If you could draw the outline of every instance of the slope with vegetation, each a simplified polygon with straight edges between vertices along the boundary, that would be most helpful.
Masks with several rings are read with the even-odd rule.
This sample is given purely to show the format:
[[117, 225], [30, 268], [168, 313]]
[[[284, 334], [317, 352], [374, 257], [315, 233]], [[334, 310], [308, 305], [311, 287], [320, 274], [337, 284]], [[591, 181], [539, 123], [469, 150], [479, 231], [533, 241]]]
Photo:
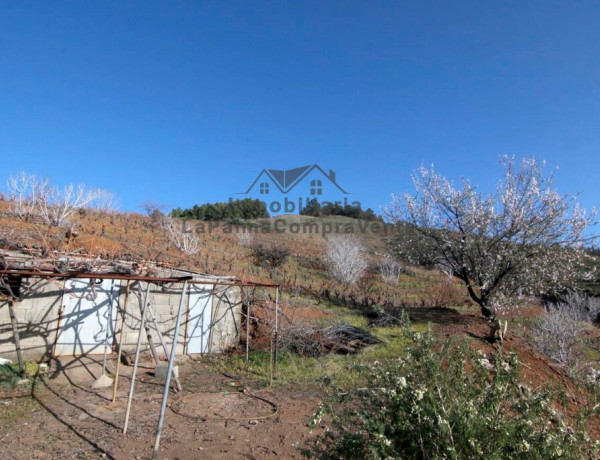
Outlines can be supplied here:
[[[586, 436], [600, 439], [598, 412], [598, 357], [597, 303], [593, 299], [568, 297], [546, 308], [535, 295], [543, 291], [541, 281], [533, 291], [519, 290], [520, 296], [508, 296], [521, 270], [510, 258], [520, 246], [530, 260], [543, 265], [549, 259], [542, 240], [523, 241], [493, 221], [495, 217], [470, 187], [439, 197], [454, 197], [450, 209], [455, 211], [462, 202], [485, 212], [481, 215], [454, 212], [462, 229], [466, 221], [472, 228], [463, 236], [453, 226], [399, 222], [393, 230], [376, 222], [338, 215], [261, 217], [244, 221], [238, 216], [205, 223], [152, 211], [144, 215], [74, 205], [66, 225], [48, 222], [34, 210], [21, 216], [16, 210], [15, 195], [0, 201], [0, 241], [3, 246], [35, 253], [51, 264], [70, 254], [86, 254], [103, 259], [149, 260], [215, 274], [233, 274], [247, 280], [273, 280], [281, 285], [278, 380], [273, 380], [272, 293], [258, 289], [245, 291], [245, 304], [251, 304], [249, 356], [237, 351], [225, 357], [204, 357], [202, 363], [210, 369], [235, 375], [257, 387], [305, 390], [324, 399], [312, 422], [317, 438], [303, 447], [308, 455], [326, 458], [367, 458], [412, 457], [421, 452], [422, 458], [508, 458], [564, 458], [593, 457], [595, 446]], [[475, 307], [483, 312], [481, 298], [508, 330], [503, 342], [487, 335], [488, 321]], [[474, 253], [500, 251], [493, 264], [477, 265]], [[491, 301], [496, 291], [515, 308], [499, 308]], [[578, 247], [558, 255], [571, 262]], [[433, 215], [413, 207], [415, 217]], [[499, 232], [494, 246], [494, 235], [485, 233], [487, 228]], [[592, 254], [587, 254], [590, 268], [597, 263]], [[500, 237], [506, 233], [512, 238], [507, 244]], [[588, 434], [581, 429], [585, 414]], [[491, 282], [484, 276], [497, 272]]]

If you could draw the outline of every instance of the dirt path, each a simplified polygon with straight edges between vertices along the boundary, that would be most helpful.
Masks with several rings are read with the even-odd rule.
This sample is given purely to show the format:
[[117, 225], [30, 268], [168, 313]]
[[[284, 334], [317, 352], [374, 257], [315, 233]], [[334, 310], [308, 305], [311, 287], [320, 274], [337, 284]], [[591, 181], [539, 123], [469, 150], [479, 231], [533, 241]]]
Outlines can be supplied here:
[[[153, 376], [150, 368], [143, 368], [137, 381], [128, 433], [122, 434], [128, 390], [130, 380], [126, 377], [120, 381], [117, 402], [111, 404], [111, 389], [91, 390], [89, 386], [98, 367], [90, 371], [91, 365], [78, 365], [79, 369], [65, 372], [54, 378], [37, 379], [33, 387], [26, 390], [22, 388], [4, 394], [0, 402], [14, 417], [7, 419], [0, 430], [3, 458], [18, 459], [92, 458], [145, 459], [151, 456], [162, 396], [162, 386]], [[302, 446], [310, 435], [308, 425], [318, 399], [303, 392], [271, 387], [258, 392], [246, 387], [237, 380], [209, 372], [199, 363], [191, 362], [182, 367], [183, 394], [170, 396], [169, 402], [178, 413], [167, 410], [161, 444], [160, 458], [168, 459], [227, 458], [261, 459], [270, 457], [289, 458], [301, 458], [298, 446]]]
[[[139, 370], [128, 434], [122, 435], [131, 367], [123, 367], [116, 402], [111, 404], [112, 389], [92, 390], [89, 384], [101, 374], [98, 362], [74, 360], [70, 362], [54, 362], [50, 375], [35, 380], [33, 387], [18, 387], [13, 391], [0, 390], [0, 443], [3, 459], [92, 459], [97, 458], [146, 459], [151, 457], [164, 386], [153, 376], [153, 368], [148, 363]], [[258, 390], [235, 376], [228, 376], [210, 371], [201, 362], [189, 361], [180, 367], [184, 393], [170, 396], [161, 444], [160, 459], [231, 459], [300, 458], [300, 448], [305, 447], [312, 435], [308, 426], [320, 397], [317, 390], [296, 385]], [[578, 410], [590, 404], [582, 388], [576, 386], [563, 370], [529, 347], [524, 330], [512, 321], [504, 350], [518, 352], [524, 384], [535, 390], [549, 384], [559, 385], [566, 390], [568, 419], [575, 421]], [[433, 323], [434, 333], [441, 339], [447, 337], [466, 338], [472, 346], [491, 356], [497, 352], [498, 344], [492, 344], [483, 339], [489, 330], [485, 320], [478, 315], [462, 313], [449, 309], [416, 308], [409, 311], [414, 320]], [[587, 428], [592, 439], [600, 439], [600, 417], [594, 416], [588, 420]]]

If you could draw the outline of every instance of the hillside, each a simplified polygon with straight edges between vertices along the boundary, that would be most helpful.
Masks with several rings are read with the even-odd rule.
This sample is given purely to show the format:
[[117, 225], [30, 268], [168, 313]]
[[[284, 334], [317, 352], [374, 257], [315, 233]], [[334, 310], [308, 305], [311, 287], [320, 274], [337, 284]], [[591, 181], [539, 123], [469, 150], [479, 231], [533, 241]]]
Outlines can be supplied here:
[[[298, 454], [298, 447], [313, 438], [310, 420], [321, 398], [326, 395], [332, 383], [347, 390], [368, 384], [356, 372], [356, 366], [394, 359], [405, 352], [407, 345], [401, 325], [374, 321], [403, 310], [409, 314], [413, 332], [425, 333], [430, 327], [439, 343], [449, 339], [464, 342], [491, 363], [507, 351], [519, 357], [524, 388], [540, 389], [550, 384], [564, 392], [565, 400], [562, 408], [569, 426], [574, 426], [580, 411], [588, 412], [588, 430], [593, 439], [600, 439], [600, 421], [597, 416], [597, 391], [574, 378], [561, 367], [532, 348], [532, 325], [541, 312], [540, 304], [533, 298], [504, 316], [508, 323], [508, 335], [503, 345], [485, 340], [490, 327], [469, 300], [462, 284], [437, 271], [428, 270], [402, 262], [403, 270], [395, 284], [382, 281], [378, 268], [388, 251], [393, 227], [344, 217], [319, 218], [290, 215], [233, 224], [222, 222], [187, 222], [199, 240], [198, 253], [189, 256], [175, 248], [157, 217], [131, 213], [105, 213], [89, 210], [78, 212], [70, 229], [48, 227], [9, 216], [7, 202], [0, 201], [0, 242], [4, 248], [20, 249], [37, 255], [51, 262], [66, 254], [87, 255], [104, 259], [152, 260], [160, 263], [217, 275], [235, 275], [245, 280], [272, 281], [280, 285], [280, 347], [278, 380], [273, 379], [272, 345], [272, 292], [259, 289], [247, 294], [253, 299], [249, 360], [245, 360], [244, 345], [224, 356], [207, 356], [187, 362], [182, 369], [184, 387], [200, 392], [215, 381], [252, 388], [278, 402], [281, 412], [278, 421], [259, 421], [267, 434], [261, 437], [261, 447], [288, 457]], [[333, 279], [325, 264], [327, 236], [336, 233], [354, 233], [364, 242], [370, 264], [367, 273], [355, 286], [348, 287]], [[342, 324], [370, 331], [381, 343], [347, 356], [323, 353], [323, 331]], [[69, 412], [64, 405], [66, 391], [77, 408], [96, 403], [88, 390], [73, 390], [45, 378], [43, 390], [36, 398], [56, 410]], [[103, 440], [101, 451], [117, 459], [146, 454], [152, 430], [136, 432], [136, 446], [113, 448], [118, 443], [114, 430], [88, 422]], [[176, 436], [164, 442], [170, 457], [193, 458], [198, 447], [191, 440], [199, 428], [182, 418]], [[238, 437], [239, 424], [209, 429], [230, 440], [229, 447], [243, 457], [263, 452], [251, 442]], [[597, 365], [600, 354], [596, 327], [586, 330], [581, 342], [587, 362]], [[136, 416], [150, 427], [154, 423], [152, 402], [156, 384], [150, 381], [142, 390], [146, 407]], [[0, 418], [7, 429], [17, 429], [16, 417], [29, 417], [26, 406], [15, 405]], [[90, 446], [73, 434], [65, 433], [66, 445], [88, 453]], [[116, 426], [120, 424], [119, 410], [102, 413], [99, 419]], [[71, 409], [63, 424], [77, 426], [79, 413]], [[63, 454], [62, 448], [46, 439], [57, 456]], [[269, 263], [269, 251], [275, 251], [279, 263]], [[25, 449], [35, 450], [35, 441], [26, 441]], [[202, 425], [208, 445], [212, 442], [206, 427]], [[214, 458], [228, 458], [227, 450]], [[354, 349], [346, 346], [344, 353], [354, 353]]]
[[[283, 216], [237, 223], [188, 221], [188, 228], [196, 230], [199, 246], [197, 254], [187, 255], [176, 249], [168, 239], [165, 231], [153, 217], [132, 213], [101, 213], [84, 209], [75, 216], [73, 231], [26, 222], [7, 215], [7, 202], [0, 202], [0, 237], [9, 245], [34, 249], [48, 256], [73, 253], [108, 259], [124, 258], [142, 261], [147, 260], [217, 275], [235, 275], [245, 280], [272, 281], [282, 285], [284, 293], [307, 296], [319, 300], [324, 295], [333, 296], [343, 303], [369, 302], [417, 305], [426, 303], [439, 304], [437, 288], [447, 291], [447, 280], [441, 274], [412, 267], [402, 273], [397, 287], [392, 288], [379, 280], [376, 267], [388, 250], [387, 245], [394, 227], [376, 222], [362, 221], [340, 216], [321, 218], [302, 216]], [[337, 233], [354, 233], [363, 241], [368, 251], [371, 269], [356, 288], [346, 289], [331, 279], [323, 263], [327, 235]], [[271, 268], [255, 263], [254, 250], [256, 246], [281, 249], [289, 255], [281, 265]], [[462, 304], [467, 300], [461, 290], [452, 290], [450, 302], [455, 305]]]

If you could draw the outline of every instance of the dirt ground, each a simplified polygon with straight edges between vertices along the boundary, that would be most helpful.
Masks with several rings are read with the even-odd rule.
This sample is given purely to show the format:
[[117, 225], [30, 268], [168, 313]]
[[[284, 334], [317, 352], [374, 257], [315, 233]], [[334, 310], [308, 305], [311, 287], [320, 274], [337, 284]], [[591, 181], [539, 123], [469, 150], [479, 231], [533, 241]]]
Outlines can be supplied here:
[[[566, 415], [570, 424], [575, 425], [579, 412], [585, 409], [590, 410], [597, 403], [581, 384], [577, 384], [571, 379], [563, 368], [532, 348], [529, 344], [529, 329], [521, 324], [523, 319], [536, 317], [540, 312], [540, 306], [531, 306], [522, 308], [504, 317], [508, 320], [508, 333], [502, 347], [504, 352], [515, 352], [518, 356], [520, 364], [520, 373], [522, 383], [532, 390], [539, 390], [549, 385], [564, 390], [567, 404]], [[491, 343], [485, 339], [489, 332], [489, 325], [481, 315], [460, 313], [450, 309], [425, 308], [421, 309], [416, 308], [411, 310], [426, 312], [427, 317], [421, 319], [432, 321], [435, 333], [438, 338], [461, 337], [471, 338], [471, 346], [482, 351], [491, 357], [498, 353], [500, 345], [496, 343]], [[592, 415], [587, 419], [586, 430], [592, 439], [600, 440], [600, 416]], [[598, 344], [600, 337], [600, 330], [595, 327], [590, 333], [590, 340]], [[558, 406], [555, 408], [562, 413], [564, 409]]]
[[[148, 363], [139, 369], [127, 434], [122, 434], [132, 367], [123, 367], [116, 399], [112, 404], [112, 389], [92, 390], [89, 385], [101, 374], [101, 365], [88, 359], [54, 361], [49, 377], [36, 379], [32, 387], [17, 387], [14, 391], [3, 391], [0, 407], [18, 406], [15, 417], [0, 428], [0, 443], [4, 459], [110, 458], [121, 459], [147, 459], [152, 455], [164, 385], [154, 377], [154, 368]], [[232, 459], [297, 458], [301, 457], [298, 446], [302, 446], [310, 435], [308, 425], [318, 400], [312, 395], [285, 389], [268, 388], [258, 391], [246, 386], [236, 378], [208, 371], [201, 363], [190, 360], [180, 367], [183, 393], [170, 394], [161, 440], [160, 459]]]
[[[14, 390], [0, 390], [0, 441], [3, 459], [113, 458], [118, 459], [148, 459], [152, 453], [164, 386], [154, 375], [154, 368], [149, 361], [144, 363], [139, 371], [127, 435], [122, 433], [132, 366], [122, 366], [116, 401], [112, 403], [112, 389], [92, 390], [89, 385], [102, 374], [100, 360], [80, 359], [53, 361], [49, 376], [35, 379], [33, 386], [18, 387]], [[312, 435], [309, 424], [321, 395], [315, 393], [315, 386], [309, 389], [298, 386], [275, 386], [259, 390], [234, 375], [224, 375], [209, 370], [201, 360], [188, 359], [179, 367], [183, 392], [170, 395], [166, 415], [159, 459], [232, 459], [301, 458], [300, 447], [306, 447]], [[528, 346], [526, 329], [509, 318], [509, 333], [503, 347], [506, 351], [515, 351], [519, 355], [524, 384], [534, 390], [551, 383], [563, 387], [567, 397], [567, 417], [574, 422], [580, 409], [591, 404], [582, 388], [575, 385], [565, 372]], [[492, 344], [484, 339], [490, 328], [480, 315], [439, 308], [414, 308], [409, 310], [413, 321], [432, 323], [436, 335], [441, 339], [448, 337], [467, 338], [472, 346], [491, 356], [498, 352], [498, 344]], [[600, 419], [594, 415], [587, 422], [588, 432], [593, 439], [600, 439]], [[115, 364], [110, 361], [108, 371], [114, 374]]]

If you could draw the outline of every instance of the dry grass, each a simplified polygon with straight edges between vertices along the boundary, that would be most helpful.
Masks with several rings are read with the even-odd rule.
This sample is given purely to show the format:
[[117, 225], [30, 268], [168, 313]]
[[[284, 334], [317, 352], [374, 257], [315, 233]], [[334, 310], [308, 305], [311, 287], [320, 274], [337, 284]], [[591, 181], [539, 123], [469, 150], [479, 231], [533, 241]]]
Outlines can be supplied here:
[[[269, 233], [253, 231], [252, 237], [253, 244], [280, 248], [290, 253], [285, 262], [274, 269], [255, 265], [252, 255], [253, 246], [240, 245], [235, 231], [243, 231], [244, 224], [237, 225], [192, 222], [199, 231], [200, 249], [196, 255], [185, 255], [171, 245], [163, 228], [150, 217], [135, 213], [104, 213], [85, 209], [75, 216], [75, 232], [24, 221], [8, 215], [8, 202], [0, 201], [0, 238], [5, 244], [26, 246], [47, 254], [75, 252], [108, 259], [123, 258], [152, 261], [217, 275], [234, 275], [246, 280], [273, 281], [281, 284], [283, 298], [291, 302], [350, 307], [369, 307], [374, 304], [419, 306], [428, 305], [461, 305], [468, 302], [460, 285], [448, 281], [439, 273], [408, 266], [400, 276], [398, 285], [389, 285], [382, 281], [377, 268], [387, 252], [386, 242], [390, 235], [383, 232], [383, 227], [373, 228], [370, 223], [339, 216], [320, 218], [304, 216], [281, 216], [253, 221], [252, 224], [272, 229]], [[352, 287], [345, 286], [331, 277], [324, 263], [326, 244], [324, 229], [352, 231], [364, 241], [370, 268], [365, 277]], [[308, 224], [317, 225], [321, 232], [292, 231]]]

